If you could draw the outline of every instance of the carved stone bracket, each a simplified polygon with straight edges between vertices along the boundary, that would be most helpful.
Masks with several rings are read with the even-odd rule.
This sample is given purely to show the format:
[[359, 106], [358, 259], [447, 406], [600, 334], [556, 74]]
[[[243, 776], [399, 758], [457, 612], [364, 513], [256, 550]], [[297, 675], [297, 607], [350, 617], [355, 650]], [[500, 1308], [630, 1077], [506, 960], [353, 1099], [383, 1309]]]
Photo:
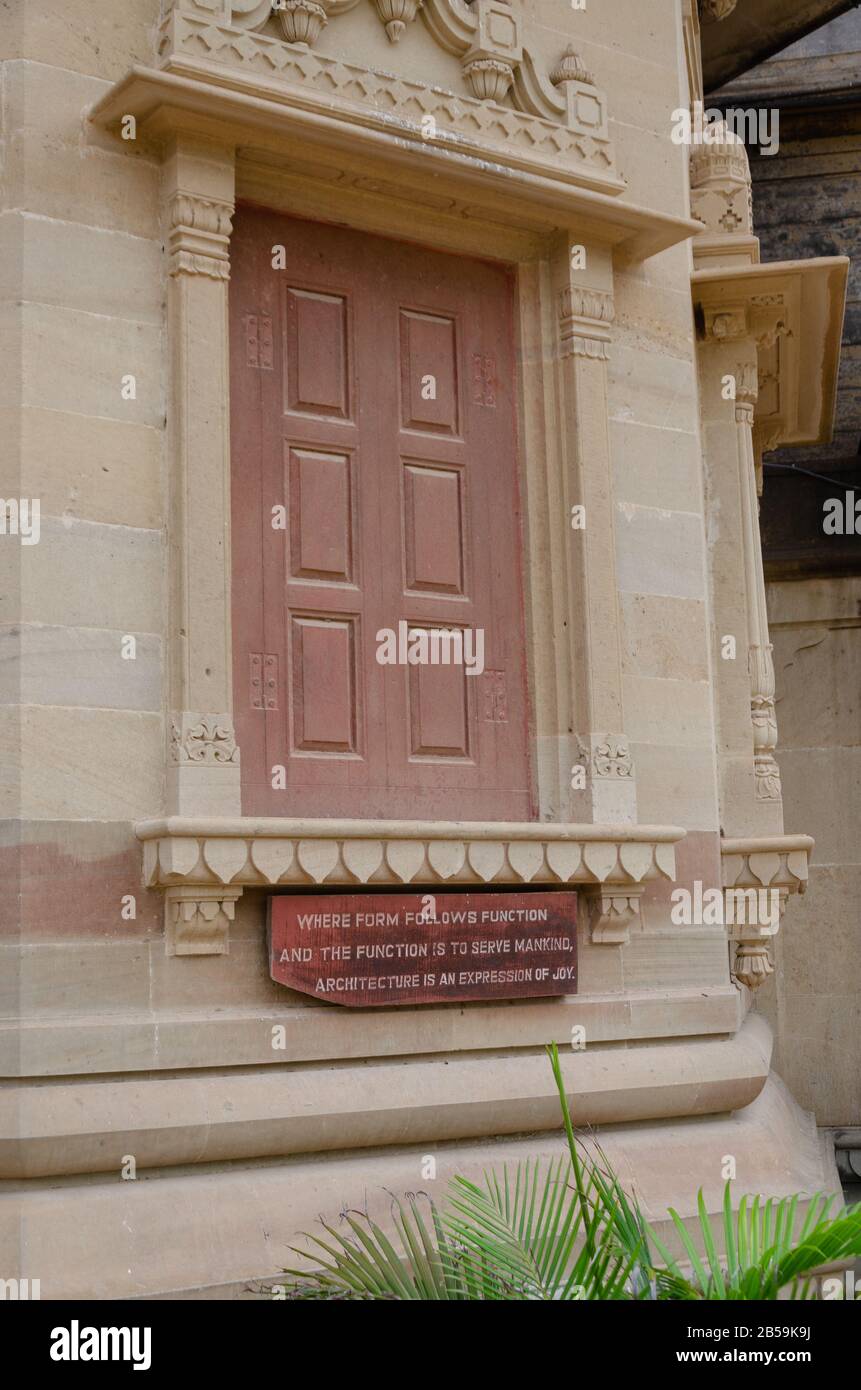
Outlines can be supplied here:
[[615, 314], [614, 299], [612, 293], [567, 285], [561, 292], [559, 303], [560, 347], [562, 357], [583, 356], [607, 361], [610, 355], [611, 327]]
[[[722, 879], [725, 903], [725, 920], [732, 923], [733, 976], [740, 983], [755, 991], [774, 973], [769, 945], [778, 927], [767, 920], [763, 926], [757, 907], [763, 896], [776, 894], [779, 899], [779, 914], [783, 914], [789, 895], [806, 892], [809, 869], [809, 857], [815, 843], [810, 836], [784, 836], [723, 840], [721, 844]], [[745, 915], [739, 912], [739, 902], [750, 898], [753, 910]], [[740, 916], [751, 918], [746, 925], [738, 920]]]
[[586, 898], [589, 908], [589, 918], [591, 939], [594, 944], [622, 945], [630, 941], [630, 928], [641, 923], [640, 899], [644, 890], [639, 888], [625, 892], [618, 892], [607, 889], [587, 892]]
[[629, 921], [642, 884], [654, 880], [673, 881], [675, 872], [674, 844], [685, 835], [679, 827], [550, 825], [546, 824], [343, 821], [177, 817], [139, 824], [135, 831], [144, 844], [144, 883], [168, 890], [166, 923], [169, 943], [179, 928], [197, 947], [176, 947], [177, 953], [199, 953], [226, 950], [227, 922], [243, 887], [354, 887], [366, 885], [521, 885], [527, 883], [599, 888], [615, 900], [601, 913], [602, 941], [623, 940], [622, 921]]
[[229, 950], [229, 926], [235, 916], [235, 905], [242, 892], [241, 888], [212, 888], [188, 886], [167, 888], [165, 902], [166, 951], [168, 955], [196, 955], [227, 954]]
[[225, 280], [229, 279], [229, 245], [232, 228], [233, 205], [179, 191], [171, 199], [169, 205], [169, 275], [174, 276], [181, 274], [199, 274]]

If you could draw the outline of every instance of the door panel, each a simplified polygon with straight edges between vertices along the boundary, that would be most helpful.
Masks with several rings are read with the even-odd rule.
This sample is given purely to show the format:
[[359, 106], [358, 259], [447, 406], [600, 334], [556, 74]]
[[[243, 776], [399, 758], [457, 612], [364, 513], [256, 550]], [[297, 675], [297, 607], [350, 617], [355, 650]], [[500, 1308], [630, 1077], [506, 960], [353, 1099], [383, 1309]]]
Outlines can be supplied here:
[[[511, 820], [532, 818], [515, 438], [512, 282], [507, 270], [380, 238], [251, 209], [238, 210], [230, 282], [234, 694], [245, 814]], [[439, 664], [379, 664], [377, 632], [415, 631], [448, 630], [469, 648], [478, 628], [484, 633], [484, 674], [470, 676], [444, 640], [438, 649]], [[272, 247], [286, 246], [287, 270], [272, 269]], [[272, 788], [272, 768], [286, 769], [286, 789]]]

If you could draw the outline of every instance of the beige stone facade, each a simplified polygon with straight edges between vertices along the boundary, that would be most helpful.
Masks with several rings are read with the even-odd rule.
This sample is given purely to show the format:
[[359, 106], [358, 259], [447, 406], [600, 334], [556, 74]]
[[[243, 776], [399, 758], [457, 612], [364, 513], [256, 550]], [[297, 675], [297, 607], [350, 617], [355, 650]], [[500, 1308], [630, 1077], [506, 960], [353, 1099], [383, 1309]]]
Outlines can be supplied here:
[[[842, 257], [760, 265], [744, 153], [729, 143], [693, 151], [672, 141], [672, 113], [701, 99], [698, 14], [689, 0], [607, 0], [582, 12], [545, 0], [426, 0], [420, 11], [375, 0], [321, 0], [270, 13], [269, 0], [131, 0], [107, 14], [92, 0], [14, 4], [3, 36], [2, 373], [3, 497], [40, 499], [40, 540], [3, 535], [3, 736], [6, 910], [1, 946], [0, 1275], [41, 1278], [44, 1297], [228, 1293], [282, 1269], [292, 1237], [320, 1212], [416, 1185], [423, 1154], [438, 1154], [439, 1176], [557, 1147], [558, 1108], [542, 1046], [584, 1026], [588, 1045], [563, 1060], [577, 1121], [593, 1125], [658, 1222], [668, 1202], [692, 1216], [698, 1187], [718, 1206], [726, 1154], [736, 1157], [739, 1190], [777, 1194], [837, 1187], [832, 1155], [771, 1066], [771, 1034], [755, 1002], [772, 971], [771, 936], [672, 918], [674, 888], [774, 889], [788, 915], [805, 886], [811, 845], [800, 804], [785, 835], [771, 646], [756, 512], [762, 448], [826, 438], [831, 426], [846, 274]], [[432, 821], [244, 816], [233, 714], [228, 301], [233, 217], [244, 202], [514, 267], [530, 736], [539, 814], [530, 822]], [[266, 893], [377, 886], [568, 885], [580, 893], [578, 994], [562, 998], [352, 1013], [286, 991], [269, 978], [264, 927]], [[286, 1028], [286, 1051], [272, 1050], [275, 1026]]]

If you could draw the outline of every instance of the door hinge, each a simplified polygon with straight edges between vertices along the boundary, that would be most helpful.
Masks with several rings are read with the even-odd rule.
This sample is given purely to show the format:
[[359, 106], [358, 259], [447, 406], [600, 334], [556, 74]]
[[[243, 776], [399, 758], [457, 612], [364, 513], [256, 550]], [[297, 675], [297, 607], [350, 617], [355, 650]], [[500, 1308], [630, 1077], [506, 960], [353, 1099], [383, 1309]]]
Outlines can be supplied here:
[[246, 365], [251, 368], [269, 370], [273, 369], [273, 341], [271, 317], [262, 315], [249, 315], [245, 317], [246, 347]]
[[483, 699], [483, 719], [487, 722], [507, 722], [508, 718], [507, 709], [507, 689], [505, 672], [501, 670], [486, 670], [484, 674]]
[[250, 704], [252, 709], [277, 710], [278, 672], [278, 659], [276, 655], [261, 653], [250, 653]]

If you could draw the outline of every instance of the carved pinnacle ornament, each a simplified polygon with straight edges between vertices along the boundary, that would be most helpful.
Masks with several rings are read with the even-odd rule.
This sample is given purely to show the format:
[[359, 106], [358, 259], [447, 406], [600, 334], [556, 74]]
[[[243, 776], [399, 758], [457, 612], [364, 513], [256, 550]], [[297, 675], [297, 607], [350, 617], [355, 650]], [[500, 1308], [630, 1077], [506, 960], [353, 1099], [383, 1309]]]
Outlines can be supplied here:
[[513, 70], [510, 65], [497, 59], [479, 58], [465, 65], [463, 71], [473, 96], [480, 100], [499, 102], [507, 94], [513, 79]]
[[385, 26], [386, 32], [391, 43], [398, 43], [407, 25], [415, 20], [418, 9], [421, 8], [422, 0], [375, 0], [376, 7], [381, 21]]
[[579, 56], [570, 44], [569, 45], [556, 67], [551, 71], [550, 80], [553, 85], [557, 87], [566, 82], [573, 81], [589, 85], [594, 85], [594, 79], [591, 73], [584, 66]]
[[328, 22], [326, 11], [320, 0], [281, 0], [278, 10], [285, 39], [290, 43], [303, 43], [311, 47], [317, 40], [323, 28]]

